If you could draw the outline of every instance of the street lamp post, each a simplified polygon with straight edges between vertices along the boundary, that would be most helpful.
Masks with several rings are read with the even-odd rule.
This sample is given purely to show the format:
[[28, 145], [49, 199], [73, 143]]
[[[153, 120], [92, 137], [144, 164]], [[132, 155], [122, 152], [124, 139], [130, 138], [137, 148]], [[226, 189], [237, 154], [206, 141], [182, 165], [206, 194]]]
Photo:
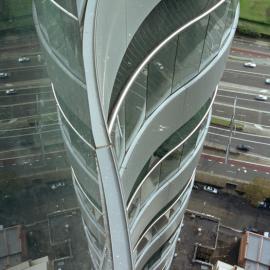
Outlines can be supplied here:
[[227, 164], [228, 163], [230, 148], [231, 142], [233, 131], [234, 131], [236, 127], [234, 122], [235, 120], [236, 109], [237, 95], [234, 100], [233, 111], [232, 118], [231, 116], [230, 129], [230, 134], [228, 144], [226, 149], [225, 162], [223, 163]]

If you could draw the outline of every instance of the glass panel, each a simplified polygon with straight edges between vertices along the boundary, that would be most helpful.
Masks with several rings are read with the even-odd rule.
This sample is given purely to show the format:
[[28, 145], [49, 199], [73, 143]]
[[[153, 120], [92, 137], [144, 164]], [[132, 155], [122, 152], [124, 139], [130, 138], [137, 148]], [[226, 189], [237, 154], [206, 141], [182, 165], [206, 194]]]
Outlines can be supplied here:
[[79, 84], [79, 82], [75, 81], [54, 62], [47, 53], [47, 59], [48, 67], [49, 74], [54, 74], [54, 87], [56, 95], [60, 105], [66, 116], [72, 124], [77, 131], [93, 145], [94, 145], [91, 129], [90, 122], [91, 124], [90, 118], [89, 107], [86, 89], [85, 89], [83, 84]]
[[202, 54], [204, 41], [206, 33], [208, 21], [208, 16], [207, 16], [191, 26], [184, 31], [185, 32], [180, 33], [179, 38], [175, 65], [175, 69], [173, 85], [173, 89], [176, 90], [187, 82], [191, 79], [198, 73]]
[[54, 5], [51, 1], [47, 0], [41, 1], [36, 1], [37, 4], [38, 16], [41, 15], [41, 28], [43, 31], [47, 40], [50, 44], [51, 48], [54, 52], [58, 56], [60, 61], [64, 63], [69, 69], [72, 72], [79, 78], [84, 82], [84, 76], [82, 56], [81, 43], [80, 31], [78, 21], [71, 17], [66, 14]]
[[139, 209], [140, 211], [141, 195], [141, 188], [137, 193], [133, 200], [132, 201], [131, 205], [128, 212], [128, 217], [130, 221], [131, 224], [132, 219], [136, 216], [137, 216]]
[[173, 75], [173, 70], [176, 51], [177, 39], [174, 39], [162, 49], [159, 52], [151, 61], [148, 66], [148, 71], [147, 94], [147, 115], [151, 114], [158, 106], [160, 104], [171, 94], [172, 81]]
[[185, 143], [183, 149], [182, 161], [183, 160], [190, 154], [190, 153], [195, 151], [195, 147], [197, 140], [200, 129], [198, 129]]
[[131, 142], [132, 138], [137, 132], [141, 126], [145, 118], [146, 102], [146, 91], [147, 75], [147, 71], [145, 70], [140, 73], [131, 87], [126, 97], [125, 102], [125, 129], [126, 143], [129, 145], [126, 145], [126, 149], [128, 148]]
[[158, 187], [159, 182], [160, 170], [161, 164], [159, 164], [154, 170], [151, 174], [146, 180], [143, 184], [141, 188], [141, 206], [143, 205], [145, 201], [149, 198], [149, 195], [153, 193]]
[[86, 144], [75, 132], [71, 127], [60, 114], [60, 117], [62, 125], [62, 129], [66, 137], [66, 138], [69, 142], [70, 143], [71, 151], [76, 157], [80, 159], [80, 163], [81, 161], [85, 167], [86, 166], [90, 170], [92, 174], [97, 175], [96, 166], [95, 151]]
[[104, 234], [100, 231], [94, 226], [93, 227], [93, 223], [91, 223], [86, 213], [83, 212], [85, 211], [81, 211], [84, 222], [86, 226], [86, 231], [89, 238], [92, 246], [96, 247], [96, 248], [102, 255], [103, 249], [104, 251], [105, 239]]
[[169, 218], [168, 220], [168, 215], [166, 214], [162, 216], [155, 224], [151, 229], [152, 237], [153, 237], [160, 232], [161, 232], [161, 230], [168, 224]]
[[161, 183], [170, 175], [175, 173], [175, 170], [179, 168], [181, 158], [182, 154], [182, 147], [181, 147], [177, 149], [172, 153], [164, 160], [162, 162], [161, 166], [160, 179], [160, 183]]
[[94, 205], [102, 212], [101, 200], [100, 193], [99, 185], [94, 176], [84, 170], [76, 161], [73, 156], [69, 154], [69, 158], [72, 163], [72, 167], [79, 183], [85, 193]]
[[81, 207], [84, 208], [87, 213], [103, 228], [104, 228], [104, 224], [103, 215], [96, 209], [94, 205], [90, 200], [91, 199], [87, 198], [86, 197], [81, 190], [79, 186], [78, 187], [75, 181], [75, 187], [76, 193], [80, 201]]
[[214, 58], [218, 51], [220, 47], [221, 40], [224, 32], [227, 14], [228, 9], [227, 8], [227, 2], [224, 2], [221, 6], [211, 13], [208, 26], [206, 39], [205, 41], [203, 54], [202, 56], [201, 69], [203, 68]]
[[226, 22], [225, 29], [222, 41], [222, 45], [225, 42], [231, 30], [232, 26], [235, 16], [235, 6], [234, 6], [236, 1], [234, 0], [227, 0], [228, 6], [228, 12]]

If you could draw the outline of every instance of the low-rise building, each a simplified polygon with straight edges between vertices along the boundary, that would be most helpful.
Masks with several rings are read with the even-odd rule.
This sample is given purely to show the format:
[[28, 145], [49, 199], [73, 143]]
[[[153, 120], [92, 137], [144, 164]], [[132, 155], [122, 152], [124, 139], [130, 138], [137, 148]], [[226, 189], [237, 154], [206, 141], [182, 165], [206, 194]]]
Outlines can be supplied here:
[[29, 260], [19, 264], [13, 267], [6, 269], [9, 270], [50, 270], [54, 269], [52, 267], [49, 259], [48, 256], [47, 256], [34, 260]]
[[217, 261], [216, 265], [214, 266], [213, 270], [244, 270], [244, 269], [240, 267], [235, 265], [233, 266], [229, 264], [225, 263], [221, 261]]
[[0, 269], [6, 269], [9, 267], [19, 264], [27, 255], [27, 249], [25, 233], [22, 227], [22, 226], [19, 225], [10, 227], [4, 229], [2, 225], [0, 228]]
[[239, 255], [238, 260], [238, 264], [246, 269], [251, 270], [269, 270], [270, 268], [270, 238], [262, 235], [246, 231], [243, 235], [241, 242]]

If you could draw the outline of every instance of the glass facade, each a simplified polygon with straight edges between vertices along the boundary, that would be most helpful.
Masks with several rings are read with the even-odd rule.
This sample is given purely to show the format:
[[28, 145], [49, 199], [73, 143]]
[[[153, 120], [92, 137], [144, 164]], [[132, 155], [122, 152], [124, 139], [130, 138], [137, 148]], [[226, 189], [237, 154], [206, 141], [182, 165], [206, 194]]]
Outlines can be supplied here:
[[[143, 169], [136, 182], [130, 197], [128, 205], [128, 215], [130, 223], [134, 220], [144, 206], [146, 201], [148, 201], [152, 194], [157, 191], [160, 187], [181, 169], [186, 162], [187, 158], [196, 150], [197, 143], [200, 139], [199, 135], [201, 131], [205, 130], [207, 119], [205, 113], [209, 110], [210, 100], [199, 110], [199, 112], [165, 141], [154, 153]], [[187, 138], [193, 131], [193, 135], [182, 145], [181, 142]], [[204, 117], [205, 119], [198, 127], [198, 125]], [[181, 146], [177, 147], [180, 143]]]
[[[112, 137], [118, 164], [120, 167], [125, 153], [129, 148], [131, 143], [138, 132], [144, 123], [153, 112], [172, 94], [191, 80], [215, 58], [221, 48], [221, 39], [226, 40], [232, 27], [232, 16], [234, 19], [235, 9], [230, 8], [235, 4], [236, 0], [227, 0], [210, 14], [191, 25], [171, 40], [158, 51], [154, 56], [143, 68], [131, 86], [114, 123]], [[117, 96], [113, 92], [112, 96]]]
[[135, 246], [134, 251], [138, 258], [145, 248], [158, 237], [167, 226], [170, 225], [177, 216], [182, 216], [184, 208], [191, 190], [193, 182], [191, 177], [188, 183], [170, 203], [156, 215], [139, 238], [139, 239]]
[[[109, 108], [103, 108], [102, 101], [93, 112], [102, 114], [98, 120], [91, 114], [93, 107], [90, 97], [94, 90], [99, 98], [98, 89], [89, 89], [89, 81], [97, 79], [85, 77], [89, 62], [83, 60], [83, 50], [90, 49], [83, 46], [82, 40], [88, 39], [82, 35], [89, 34], [88, 25], [78, 19], [76, 0], [36, 0], [34, 4], [37, 23], [36, 27], [43, 47], [49, 74], [52, 81], [52, 90], [58, 106], [58, 116], [71, 168], [73, 183], [79, 204], [86, 236], [94, 268], [108, 270], [112, 269], [119, 270], [114, 265], [114, 259], [118, 260], [119, 254], [113, 255], [113, 248], [119, 243], [112, 243], [112, 234], [119, 236], [119, 232], [113, 231], [110, 226], [119, 216], [109, 212], [108, 198], [120, 198], [122, 209], [113, 209], [123, 212], [123, 220], [130, 242], [127, 246], [132, 248], [128, 254], [134, 270], [167, 269], [171, 261], [179, 231], [180, 221], [192, 188], [194, 175], [181, 179], [182, 171], [194, 160], [202, 144], [202, 138], [208, 126], [212, 102], [210, 97], [201, 108], [195, 108], [188, 121], [184, 120], [182, 126], [178, 127], [159, 142], [147, 160], [137, 179], [132, 179], [131, 194], [125, 194], [121, 187], [123, 162], [130, 147], [145, 123], [153, 114], [158, 113], [159, 108], [181, 88], [193, 83], [198, 75], [209, 65], [218, 54], [230, 34], [234, 20], [237, 0], [227, 0], [211, 12], [207, 12], [221, 0], [162, 0], [140, 24], [124, 55], [115, 80]], [[145, 227], [140, 226], [138, 237], [134, 240], [133, 233], [141, 214], [163, 187], [170, 184], [176, 180], [178, 189], [167, 201], [146, 223]], [[109, 119], [125, 87], [137, 69], [138, 73], [128, 88], [112, 122], [103, 122], [105, 113], [109, 109]], [[106, 185], [114, 176], [119, 183], [120, 189], [109, 194]], [[163, 234], [167, 237], [155, 250], [151, 250], [153, 243]], [[97, 130], [105, 133], [108, 145], [100, 144]], [[150, 249], [149, 260], [139, 267], [138, 263]], [[148, 60], [144, 61], [155, 48], [159, 48]], [[105, 148], [113, 155], [102, 155]], [[191, 21], [193, 22], [181, 31], [177, 31]], [[215, 89], [216, 85], [211, 85], [211, 89]], [[107, 165], [113, 169], [107, 170]], [[124, 266], [121, 270], [130, 268]], [[123, 198], [128, 198], [126, 203]], [[169, 38], [176, 31], [175, 35]]]
[[62, 132], [71, 166], [72, 176], [75, 190], [81, 210], [84, 227], [89, 246], [92, 262], [96, 269], [107, 266], [108, 267], [103, 269], [111, 269], [110, 251], [108, 254], [110, 239], [109, 231], [106, 224], [104, 212], [103, 197], [100, 180], [100, 174], [98, 168], [95, 145], [92, 133], [92, 129], [82, 56], [82, 40], [79, 22], [77, 16], [76, 4], [73, 0], [57, 1], [44, 0], [42, 1], [35, 1], [35, 8], [38, 19], [38, 28], [44, 51], [46, 58], [48, 70], [52, 83], [53, 90], [58, 106], [58, 114]]

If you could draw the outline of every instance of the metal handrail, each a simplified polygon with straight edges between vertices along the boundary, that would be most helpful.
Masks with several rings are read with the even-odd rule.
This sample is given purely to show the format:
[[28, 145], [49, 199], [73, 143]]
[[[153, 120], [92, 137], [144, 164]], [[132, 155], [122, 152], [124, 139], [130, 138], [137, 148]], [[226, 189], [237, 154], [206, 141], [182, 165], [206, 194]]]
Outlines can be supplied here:
[[206, 118], [208, 114], [211, 109], [217, 93], [218, 87], [217, 85], [216, 88], [210, 104], [206, 112], [199, 123], [197, 125], [189, 135], [188, 134], [184, 140], [183, 140], [165, 155], [156, 163], [146, 175], [140, 183], [133, 194], [127, 206], [127, 211], [129, 211], [129, 209], [135, 197], [142, 186], [149, 176], [156, 168], [159, 164], [163, 162], [167, 157], [181, 146], [195, 133]]
[[78, 21], [78, 18], [74, 15], [68, 11], [56, 2], [54, 0], [50, 0], [50, 2], [63, 12], [70, 17], [75, 20]]
[[171, 206], [167, 209], [153, 222], [152, 223], [149, 227], [143, 234], [139, 239], [137, 242], [137, 243], [133, 249], [133, 251], [135, 251], [141, 241], [144, 237], [155, 224], [169, 211], [176, 205], [188, 188], [191, 182], [192, 182], [195, 175], [195, 171], [197, 170], [194, 170], [191, 177], [190, 178], [188, 182], [184, 188], [184, 189], [178, 197]]
[[130, 88], [136, 79], [139, 74], [143, 69], [156, 54], [168, 43], [176, 36], [187, 28], [208, 15], [209, 14], [211, 13], [226, 1], [227, 0], [221, 0], [221, 1], [208, 10], [178, 29], [174, 32], [156, 47], [145, 59], [137, 68], [133, 74], [128, 81], [123, 90], [121, 95], [113, 109], [112, 112], [111, 116], [109, 120], [108, 129], [109, 135], [111, 135], [112, 131], [116, 118], [123, 103], [130, 89]]

